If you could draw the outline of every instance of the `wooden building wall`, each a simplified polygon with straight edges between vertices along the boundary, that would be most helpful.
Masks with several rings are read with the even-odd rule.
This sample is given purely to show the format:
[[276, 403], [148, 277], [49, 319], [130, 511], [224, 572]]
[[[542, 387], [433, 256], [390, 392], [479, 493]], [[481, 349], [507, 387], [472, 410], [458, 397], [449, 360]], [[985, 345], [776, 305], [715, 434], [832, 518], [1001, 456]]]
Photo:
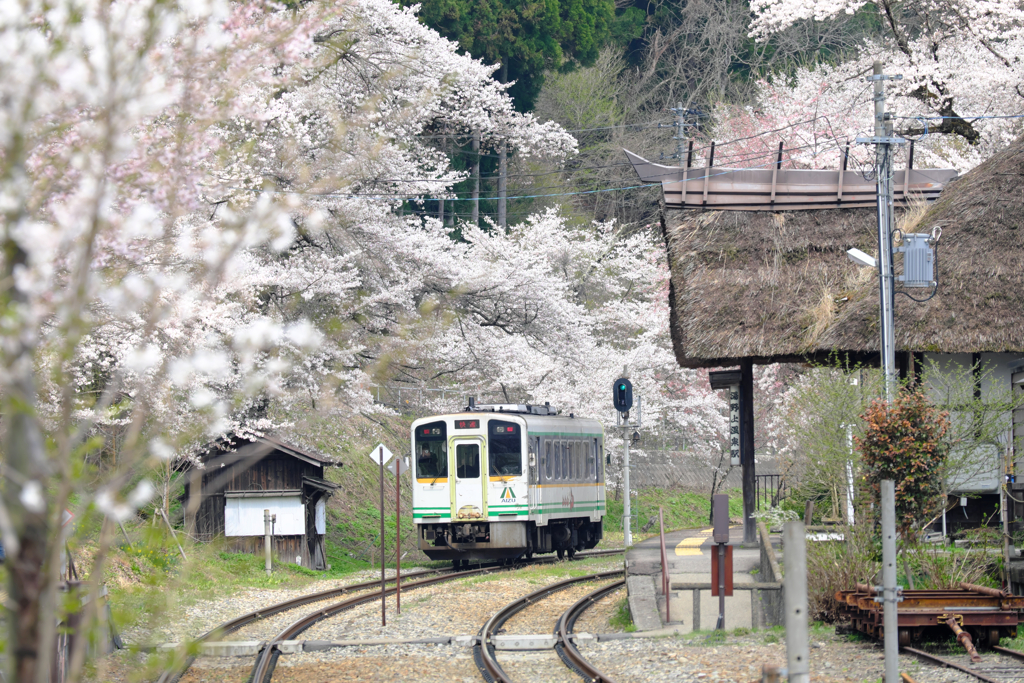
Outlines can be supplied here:
[[[252, 464], [244, 455], [235, 463], [202, 471], [200, 483], [201, 499], [193, 519], [185, 521], [195, 540], [208, 541], [225, 534], [225, 491], [274, 491], [303, 489], [303, 476], [324, 478], [323, 465], [314, 465], [277, 451]], [[303, 566], [314, 567], [316, 560], [324, 561], [321, 553], [318, 549], [314, 523], [315, 503], [304, 500], [306, 511], [306, 534], [302, 536], [274, 536], [272, 549], [282, 561], [293, 562], [297, 556], [301, 557]], [[263, 554], [263, 540], [262, 536], [225, 538], [229, 551]], [[186, 485], [185, 504], [188, 510], [192, 482], [200, 477], [195, 477]]]

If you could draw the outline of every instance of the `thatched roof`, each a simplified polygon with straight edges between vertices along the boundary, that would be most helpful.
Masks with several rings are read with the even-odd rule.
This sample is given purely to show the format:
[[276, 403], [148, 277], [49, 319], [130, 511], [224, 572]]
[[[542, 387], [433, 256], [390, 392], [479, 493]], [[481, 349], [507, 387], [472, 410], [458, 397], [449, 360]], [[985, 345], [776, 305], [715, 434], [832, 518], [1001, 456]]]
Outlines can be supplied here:
[[[686, 368], [734, 365], [741, 357], [765, 362], [823, 359], [836, 352], [865, 360], [879, 352], [877, 271], [856, 266], [845, 253], [854, 247], [878, 257], [875, 209], [844, 209], [778, 212], [666, 210], [662, 217], [671, 271], [671, 325], [676, 357]], [[908, 232], [930, 232], [936, 224], [943, 229], [937, 252], [938, 293], [926, 303], [916, 303], [901, 295], [896, 296], [895, 337], [898, 351], [967, 352], [1024, 352], [1024, 143], [1023, 139], [947, 186], [940, 197]], [[931, 290], [914, 289], [909, 292], [921, 299]], [[913, 211], [906, 211], [901, 219], [912, 218]]]

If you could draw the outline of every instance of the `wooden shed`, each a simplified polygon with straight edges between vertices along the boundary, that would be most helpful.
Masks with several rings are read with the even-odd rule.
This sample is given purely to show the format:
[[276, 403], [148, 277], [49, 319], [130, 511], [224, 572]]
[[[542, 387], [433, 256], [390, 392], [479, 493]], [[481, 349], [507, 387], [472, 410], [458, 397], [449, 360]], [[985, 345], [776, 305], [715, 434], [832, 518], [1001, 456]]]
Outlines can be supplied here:
[[300, 447], [277, 436], [266, 435], [258, 437], [232, 437], [213, 443], [197, 455], [198, 462], [189, 465], [183, 497], [186, 527], [196, 540], [209, 541], [219, 536], [226, 537], [230, 551], [260, 554], [264, 551], [264, 509], [277, 517], [272, 526], [272, 550], [279, 559], [314, 569], [326, 569], [324, 538], [326, 530], [326, 501], [338, 486], [325, 479], [325, 467], [342, 466], [339, 461], [306, 447]]

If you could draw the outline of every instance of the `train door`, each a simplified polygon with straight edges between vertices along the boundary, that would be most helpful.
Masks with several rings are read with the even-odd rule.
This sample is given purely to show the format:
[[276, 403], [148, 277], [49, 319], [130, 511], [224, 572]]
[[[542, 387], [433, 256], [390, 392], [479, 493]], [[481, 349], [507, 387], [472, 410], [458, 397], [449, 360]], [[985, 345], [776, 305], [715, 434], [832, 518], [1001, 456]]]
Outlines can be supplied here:
[[450, 470], [450, 484], [452, 492], [452, 520], [482, 519], [487, 516], [485, 491], [486, 481], [486, 451], [484, 439], [478, 437], [462, 437], [453, 439], [452, 458]]

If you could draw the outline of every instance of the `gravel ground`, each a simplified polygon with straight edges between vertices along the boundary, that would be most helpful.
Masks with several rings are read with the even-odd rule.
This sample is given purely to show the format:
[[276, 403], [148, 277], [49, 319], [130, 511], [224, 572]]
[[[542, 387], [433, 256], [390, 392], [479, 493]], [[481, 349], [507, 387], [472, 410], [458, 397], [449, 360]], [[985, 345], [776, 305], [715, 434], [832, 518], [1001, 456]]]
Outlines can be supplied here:
[[[403, 592], [402, 616], [394, 613], [394, 598], [388, 599], [388, 626], [381, 628], [378, 600], [314, 625], [303, 637], [307, 639], [404, 638], [474, 634], [495, 611], [512, 600], [569, 575], [544, 570], [515, 570], [487, 579], [480, 577]], [[710, 641], [706, 635], [631, 639], [580, 643], [581, 652], [618, 683], [657, 683], [662, 681], [750, 683], [759, 679], [763, 664], [785, 664], [785, 637], [780, 631], [738, 632]], [[453, 683], [482, 681], [469, 647], [442, 645], [389, 645], [343, 648], [280, 657], [275, 680], [302, 683], [337, 681]], [[307, 585], [303, 590], [246, 590], [231, 597], [199, 603], [183, 610], [180, 617], [150, 632], [140, 627], [126, 633], [126, 642], [171, 641], [198, 634], [234, 616], [296, 596], [342, 585], [338, 580]], [[874, 683], [884, 674], [881, 646], [816, 629], [812, 634], [811, 681], [823, 683]], [[580, 679], [569, 672], [553, 652], [501, 652], [498, 659], [515, 680], [533, 683], [576, 683]], [[506, 626], [504, 633], [549, 633], [558, 614], [598, 584], [587, 584], [556, 593], [516, 616]], [[251, 673], [252, 658], [203, 658], [182, 679], [182, 683], [243, 683]], [[926, 664], [909, 654], [901, 657], [901, 669], [921, 683], [976, 683], [966, 674]], [[145, 657], [120, 652], [107, 659], [96, 679], [116, 683], [139, 680]], [[578, 632], [611, 633], [609, 622], [625, 594], [623, 589], [597, 603], [576, 623]], [[313, 608], [309, 606], [264, 621], [263, 629], [274, 631]], [[1006, 678], [993, 668], [1006, 665], [1005, 659], [986, 652], [979, 669], [997, 678]], [[619, 566], [620, 558], [565, 566], [590, 572]], [[344, 585], [374, 578], [371, 572], [346, 579]]]
[[[303, 595], [379, 578], [379, 571], [366, 571], [351, 575], [342, 580], [338, 579], [312, 582], [300, 589], [245, 589], [229, 596], [208, 600], [201, 600], [191, 605], [183, 607], [178, 614], [155, 623], [141, 619], [137, 624], [122, 631], [122, 640], [128, 645], [144, 645], [157, 643], [178, 642], [197, 637], [224, 622], [246, 613]], [[393, 576], [395, 571], [389, 570], [387, 576]], [[281, 617], [286, 618], [288, 613], [282, 613]]]

